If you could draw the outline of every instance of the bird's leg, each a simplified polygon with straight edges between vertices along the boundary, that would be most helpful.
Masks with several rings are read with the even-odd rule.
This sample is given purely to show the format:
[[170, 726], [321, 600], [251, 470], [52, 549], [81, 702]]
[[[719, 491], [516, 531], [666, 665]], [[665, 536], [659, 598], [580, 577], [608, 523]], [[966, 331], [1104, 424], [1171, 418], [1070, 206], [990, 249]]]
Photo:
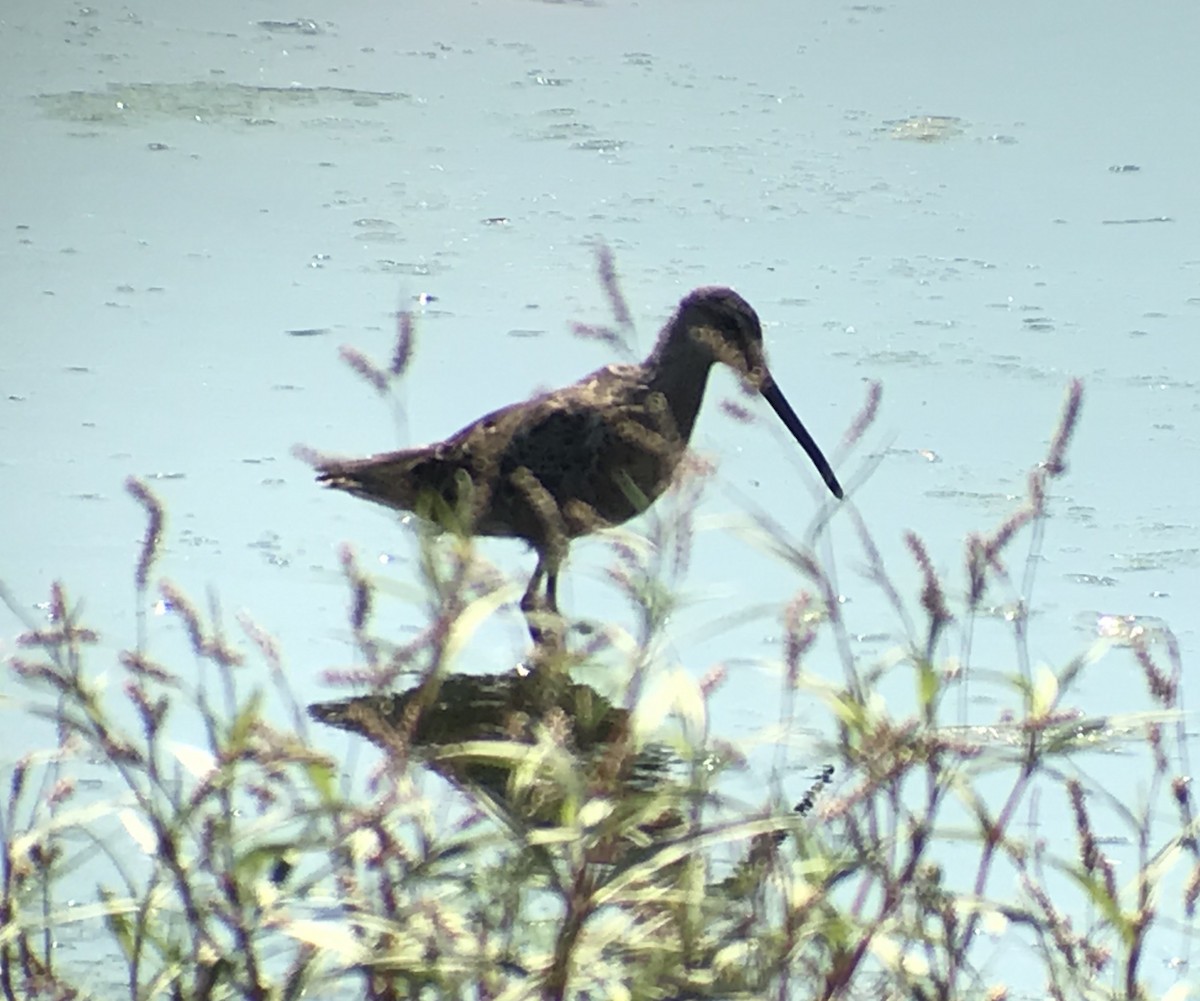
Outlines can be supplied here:
[[[558, 499], [528, 466], [520, 466], [510, 476], [510, 481], [521, 496], [538, 526], [535, 536], [528, 538], [538, 553], [538, 563], [521, 603], [532, 639], [539, 653], [555, 653], [563, 651], [563, 624], [557, 613], [556, 586], [558, 569], [566, 556], [569, 537]], [[546, 582], [546, 608], [540, 608], [537, 593], [544, 577]]]
[[[547, 653], [561, 651], [563, 647], [563, 624], [557, 608], [557, 590], [558, 560], [553, 558], [549, 552], [539, 549], [537, 565], [520, 603], [531, 638], [539, 652]], [[544, 604], [539, 597], [543, 578], [546, 582]]]
[[537, 610], [537, 592], [546, 574], [545, 557], [540, 551], [537, 565], [519, 605], [528, 618], [528, 614]]

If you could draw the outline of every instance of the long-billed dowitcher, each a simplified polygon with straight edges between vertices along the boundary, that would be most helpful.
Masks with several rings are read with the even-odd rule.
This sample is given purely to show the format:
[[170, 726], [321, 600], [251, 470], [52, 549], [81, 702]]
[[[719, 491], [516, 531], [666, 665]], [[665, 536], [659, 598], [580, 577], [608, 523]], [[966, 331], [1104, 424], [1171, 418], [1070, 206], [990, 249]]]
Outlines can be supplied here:
[[538, 562], [520, 605], [527, 614], [539, 606], [538, 589], [545, 580], [546, 608], [557, 613], [556, 582], [571, 539], [622, 523], [645, 509], [666, 489], [686, 449], [714, 361], [727, 364], [762, 394], [813, 462], [833, 495], [841, 499], [843, 491], [826, 458], [784, 397], [765, 364], [761, 325], [755, 310], [736, 292], [724, 287], [702, 287], [684, 297], [644, 363], [603, 367], [573, 384], [494, 411], [441, 442], [355, 460], [317, 462], [318, 481], [398, 510], [414, 511], [443, 528], [474, 535], [514, 537], [526, 540], [538, 553]]

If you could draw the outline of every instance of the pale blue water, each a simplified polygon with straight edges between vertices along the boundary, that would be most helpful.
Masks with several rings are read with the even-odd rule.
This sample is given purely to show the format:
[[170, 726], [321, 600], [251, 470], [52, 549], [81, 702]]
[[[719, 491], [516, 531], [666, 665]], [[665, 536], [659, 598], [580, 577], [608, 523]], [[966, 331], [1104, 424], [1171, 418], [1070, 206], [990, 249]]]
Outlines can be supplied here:
[[[962, 538], [1006, 517], [1046, 444], [1071, 376], [1086, 381], [1085, 414], [1054, 499], [1037, 579], [1031, 656], [1056, 666], [1088, 643], [1097, 613], [1154, 616], [1175, 628], [1187, 666], [1196, 661], [1200, 550], [1195, 499], [1200, 473], [1200, 236], [1194, 178], [1197, 11], [1193, 5], [817, 5], [705, 3], [317, 5], [307, 26], [274, 4], [165, 4], [146, 11], [13, 4], [0, 34], [3, 208], [0, 212], [0, 516], [0, 578], [35, 616], [53, 578], [64, 578], [111, 650], [133, 642], [132, 565], [143, 520], [120, 486], [129, 473], [149, 478], [169, 507], [165, 574], [199, 597], [215, 586], [227, 611], [245, 609], [280, 638], [292, 681], [306, 698], [330, 697], [319, 672], [351, 661], [336, 546], [349, 540], [365, 563], [395, 553], [389, 572], [404, 581], [412, 548], [390, 514], [316, 488], [293, 443], [356, 455], [441, 437], [490, 409], [614, 360], [611, 349], [572, 337], [570, 323], [609, 320], [591, 262], [596, 238], [612, 246], [644, 351], [679, 297], [696, 284], [734, 284], [760, 311], [775, 378], [830, 455], [874, 378], [884, 383], [884, 410], [867, 443], [839, 468], [848, 482], [872, 450], [888, 454], [853, 497], [906, 596], [917, 588], [901, 534], [911, 527], [925, 538], [936, 567], [961, 583]], [[779, 655], [777, 617], [711, 631], [728, 607], [776, 607], [801, 585], [790, 569], [727, 532], [701, 532], [685, 586], [698, 600], [671, 623], [670, 651], [692, 675], [727, 660], [733, 673], [718, 702], [716, 729], [741, 737], [775, 720], [774, 686], [753, 662]], [[758, 426], [735, 424], [716, 404], [738, 390], [724, 374], [714, 377], [693, 444], [720, 466], [702, 513], [714, 520], [737, 514], [743, 497], [798, 534], [822, 500], [814, 474], [760, 405]], [[402, 424], [336, 360], [341, 342], [386, 358], [396, 309], [424, 292], [437, 298], [422, 308]], [[868, 581], [847, 519], [834, 518], [830, 546], [864, 656], [893, 648], [899, 628]], [[601, 620], [628, 615], [604, 580], [605, 543], [576, 544], [559, 596], [566, 612]], [[1110, 684], [1088, 686], [1079, 700], [1093, 714], [1144, 708], [1124, 654], [1113, 654]], [[464, 657], [472, 669], [504, 669], [520, 655], [525, 638], [515, 609]], [[487, 542], [487, 555], [520, 578], [534, 562], [516, 543]], [[982, 631], [976, 662], [1010, 668], [1004, 630]], [[953, 118], [934, 142], [910, 138], [922, 115]], [[19, 625], [0, 612], [0, 652], [9, 653]], [[804, 707], [803, 723], [823, 732], [822, 709]], [[404, 604], [393, 603], [389, 628], [405, 633]], [[987, 723], [997, 711], [985, 702], [969, 718]]]

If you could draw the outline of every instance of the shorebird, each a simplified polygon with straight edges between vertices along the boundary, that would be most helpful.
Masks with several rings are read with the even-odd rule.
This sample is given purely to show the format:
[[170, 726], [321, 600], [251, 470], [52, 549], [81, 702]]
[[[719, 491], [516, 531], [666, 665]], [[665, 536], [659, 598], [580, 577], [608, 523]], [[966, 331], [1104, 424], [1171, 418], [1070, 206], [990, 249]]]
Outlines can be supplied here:
[[545, 582], [545, 609], [557, 615], [557, 579], [572, 539], [622, 523], [646, 509], [669, 485], [688, 444], [713, 363], [728, 365], [764, 397], [809, 457], [835, 498], [844, 493], [829, 463], [784, 396], [766, 366], [761, 325], [755, 310], [734, 290], [722, 287], [701, 287], [684, 296], [644, 363], [604, 366], [573, 384], [488, 413], [441, 442], [352, 460], [319, 460], [316, 464], [319, 482], [392, 508], [414, 512], [444, 529], [477, 536], [517, 537], [529, 542], [539, 558], [520, 605], [527, 616], [541, 606], [539, 591]]

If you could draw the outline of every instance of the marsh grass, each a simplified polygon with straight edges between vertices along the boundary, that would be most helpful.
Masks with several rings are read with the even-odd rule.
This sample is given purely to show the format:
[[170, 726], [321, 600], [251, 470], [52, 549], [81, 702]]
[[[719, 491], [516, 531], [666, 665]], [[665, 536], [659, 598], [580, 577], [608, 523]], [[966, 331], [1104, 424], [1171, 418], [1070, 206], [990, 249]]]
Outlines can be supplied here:
[[[1100, 639], [1063, 665], [1031, 663], [1029, 606], [1054, 482], [1062, 474], [1083, 391], [1074, 383], [1047, 456], [1030, 472], [1026, 497], [1000, 526], [964, 541], [961, 573], [949, 579], [934, 571], [953, 542], [906, 537], [921, 586], [903, 596], [851, 501], [845, 505], [872, 583], [888, 601], [894, 620], [878, 627], [902, 638], [886, 659], [861, 658], [844, 617], [838, 584], [814, 554], [825, 527], [800, 540], [759, 514], [749, 534], [795, 571], [796, 593], [778, 612], [776, 766], [757, 794], [729, 795], [724, 777], [749, 751], [708, 729], [709, 708], [728, 678], [718, 665], [695, 681], [657, 653], [689, 551], [702, 475], [686, 478], [668, 506], [676, 515], [650, 518], [650, 540], [614, 542], [611, 578], [638, 612], [636, 628], [574, 635], [570, 655], [531, 667], [550, 680], [601, 662], [621, 680], [609, 703], [622, 725], [587, 750], [558, 694], [523, 710], [520, 730], [500, 739], [421, 741], [469, 638], [519, 590], [498, 577], [463, 539], [421, 540], [422, 629], [402, 645], [375, 631], [378, 581], [342, 552], [356, 665], [327, 676], [377, 694], [406, 684], [412, 696], [381, 741], [386, 753], [365, 778], [346, 780], [287, 683], [275, 639], [242, 615], [231, 629], [213, 598], [202, 608], [159, 572], [167, 516], [144, 482], [127, 484], [148, 522], [133, 574], [138, 616], [135, 637], [114, 661], [62, 583], [55, 585], [42, 621], [28, 621], [7, 666], [10, 708], [48, 721], [57, 737], [47, 747], [7, 753], [0, 897], [0, 994], [8, 1001], [36, 998], [574, 998], [1142, 998], [1187, 980], [1200, 868], [1182, 714], [1182, 662], [1170, 631], [1129, 631], [1119, 649]], [[1101, 664], [1106, 680], [1142, 694], [1149, 710], [1117, 719], [1089, 715], [1079, 693]], [[981, 671], [971, 661], [976, 630], [1003, 606], [1013, 657], [1002, 670]], [[1076, 766], [1079, 759], [1118, 751], [1138, 755], [1136, 787], [1122, 790]], [[673, 764], [648, 785], [619, 781], [625, 762], [658, 739], [669, 743]], [[799, 703], [820, 705], [832, 738], [792, 752], [794, 714]], [[67, 925], [81, 925], [111, 987], [55, 947]], [[156, 661], [157, 634], [170, 619], [184, 631], [190, 653], [179, 664]], [[912, 687], [915, 710], [899, 714], [879, 698], [880, 685], [899, 676]], [[402, 323], [395, 359], [372, 383], [403, 373], [412, 327]], [[467, 760], [502, 776], [487, 788], [455, 768]], [[1029, 823], [1041, 816], [1070, 817], [1071, 830], [1046, 832]], [[999, 708], [991, 719], [968, 718], [985, 690]], [[87, 767], [107, 776], [99, 795], [78, 782]], [[873, 388], [853, 436], [861, 435], [879, 401]], [[455, 784], [440, 788], [425, 780], [431, 766]], [[177, 732], [204, 734], [201, 743], [179, 744]], [[1182, 966], [1172, 972], [1157, 963], [1170, 952]], [[803, 775], [799, 801], [783, 795]]]

